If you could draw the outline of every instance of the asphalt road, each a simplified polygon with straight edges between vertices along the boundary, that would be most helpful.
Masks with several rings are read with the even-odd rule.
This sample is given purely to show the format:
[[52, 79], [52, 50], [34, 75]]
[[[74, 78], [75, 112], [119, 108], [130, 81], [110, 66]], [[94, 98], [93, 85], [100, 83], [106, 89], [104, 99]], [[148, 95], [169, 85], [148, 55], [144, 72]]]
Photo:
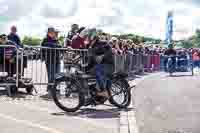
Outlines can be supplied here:
[[[120, 133], [120, 111], [114, 107], [106, 106], [101, 106], [84, 108], [76, 113], [65, 113], [58, 109], [54, 103], [50, 99], [45, 99], [41, 96], [46, 94], [46, 86], [35, 86], [39, 92], [36, 96], [28, 96], [24, 94], [24, 90], [22, 89], [20, 94], [14, 98], [9, 98], [6, 96], [4, 91], [0, 91], [0, 132], [3, 133], [72, 133], [81, 133], [79, 132], [88, 133]], [[134, 100], [133, 105], [135, 113], [137, 125], [140, 133], [178, 133], [179, 130], [183, 133], [199, 133], [200, 129], [199, 125], [200, 121], [200, 92], [200, 76], [186, 76], [190, 74], [177, 73], [175, 77], [170, 77], [164, 73], [159, 73], [144, 80], [138, 84], [135, 91], [133, 91], [133, 96]], [[47, 81], [45, 65], [38, 62], [29, 62], [29, 68], [25, 70], [25, 76], [33, 79], [34, 83], [40, 83], [38, 82], [46, 83]]]
[[136, 90], [134, 91], [135, 101], [135, 105], [134, 103], [135, 108], [137, 125], [140, 133], [196, 133], [200, 133], [200, 125], [199, 127], [200, 119], [200, 76], [189, 76], [188, 77], [189, 73], [179, 73], [175, 74], [175, 77], [169, 77], [168, 74], [160, 73], [161, 74], [146, 79], [138, 84]]
[[83, 108], [79, 111], [75, 113], [66, 113], [56, 107], [56, 105], [49, 99], [45, 99], [41, 96], [45, 93], [36, 94], [39, 96], [28, 96], [24, 94], [22, 89], [19, 95], [13, 98], [9, 98], [5, 95], [4, 91], [0, 91], [0, 130], [1, 133], [81, 133], [79, 132], [88, 133], [119, 133], [120, 124], [119, 121], [120, 115], [120, 111], [114, 107], [106, 106], [102, 106]]
[[[83, 108], [79, 111], [75, 113], [66, 113], [59, 109], [57, 107], [52, 100], [43, 97], [46, 93], [46, 86], [35, 86], [38, 92], [35, 96], [26, 95], [24, 89], [19, 89], [21, 93], [12, 98], [7, 97], [3, 87], [0, 91], [0, 133], [81, 133], [79, 132], [86, 133], [120, 133], [120, 112], [118, 108], [103, 105], [95, 107], [91, 107]], [[31, 78], [35, 84], [41, 83], [47, 84], [47, 77], [46, 68], [45, 64], [38, 61], [28, 61], [28, 67], [25, 71], [24, 74], [26, 78]]]

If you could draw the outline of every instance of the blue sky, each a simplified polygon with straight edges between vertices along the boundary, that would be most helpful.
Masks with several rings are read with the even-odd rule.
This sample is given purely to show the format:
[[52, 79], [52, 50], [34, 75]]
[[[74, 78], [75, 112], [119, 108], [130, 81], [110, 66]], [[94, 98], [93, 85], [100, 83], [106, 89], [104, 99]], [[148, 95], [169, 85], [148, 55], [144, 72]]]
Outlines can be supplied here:
[[18, 25], [19, 35], [31, 35], [44, 36], [46, 30], [48, 26], [54, 26], [60, 30], [64, 33], [66, 33], [72, 23], [77, 23], [84, 26], [93, 27], [98, 27], [103, 29], [108, 32], [115, 33], [136, 33], [136, 34], [154, 37], [165, 38], [165, 26], [167, 11], [172, 9], [174, 12], [174, 18], [175, 28], [174, 39], [180, 39], [185, 38], [191, 36], [199, 26], [200, 22], [200, 1], [196, 0], [0, 0], [0, 32], [4, 32], [8, 33], [10, 25]]

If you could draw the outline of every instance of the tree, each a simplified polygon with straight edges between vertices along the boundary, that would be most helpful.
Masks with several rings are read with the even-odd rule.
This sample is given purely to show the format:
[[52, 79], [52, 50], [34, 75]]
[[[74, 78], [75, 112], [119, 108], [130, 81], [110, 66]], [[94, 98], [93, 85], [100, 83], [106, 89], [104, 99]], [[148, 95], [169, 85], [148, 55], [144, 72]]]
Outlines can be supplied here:
[[192, 45], [191, 41], [187, 40], [183, 40], [182, 42], [181, 40], [181, 46], [184, 48], [189, 48], [193, 47], [193, 43]]
[[58, 39], [60, 44], [63, 45], [64, 45], [65, 37], [64, 36], [60, 36]]
[[36, 46], [40, 45], [41, 41], [41, 39], [40, 38], [32, 37], [25, 36], [22, 41], [22, 43], [23, 45]]

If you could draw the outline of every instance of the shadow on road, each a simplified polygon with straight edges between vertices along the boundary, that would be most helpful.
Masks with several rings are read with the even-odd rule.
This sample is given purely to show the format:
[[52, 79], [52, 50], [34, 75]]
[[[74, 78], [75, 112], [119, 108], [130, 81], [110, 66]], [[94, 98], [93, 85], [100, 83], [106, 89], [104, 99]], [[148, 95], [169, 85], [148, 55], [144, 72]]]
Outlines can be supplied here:
[[193, 75], [186, 75], [180, 74], [182, 75], [173, 75], [171, 76], [167, 75], [167, 77], [175, 78], [180, 77], [193, 77]]
[[129, 75], [128, 80], [130, 81], [134, 80], [138, 78], [143, 78], [141, 77], [146, 76], [150, 74], [151, 73], [148, 73], [144, 72], [146, 73], [141, 73], [133, 74]]
[[0, 96], [7, 95], [7, 90], [0, 90]]
[[46, 93], [48, 94], [42, 95], [41, 94], [40, 98], [45, 101], [53, 101], [52, 96], [51, 98], [50, 94]]
[[[81, 118], [85, 117], [83, 118], [99, 119], [104, 119], [115, 118], [119, 118], [120, 116], [120, 112], [121, 110], [117, 108], [107, 109], [101, 109], [89, 108], [86, 108], [82, 109], [76, 112], [72, 113], [64, 112], [53, 113], [51, 114], [57, 116], [61, 115], [65, 115], [73, 117], [73, 116], [77, 116]], [[127, 111], [131, 110], [131, 108], [130, 108], [128, 109], [124, 110]]]
[[[26, 98], [26, 97], [28, 94], [24, 92], [20, 91], [19, 91], [16, 93], [11, 95], [13, 96], [9, 97], [14, 99], [12, 100], [17, 99]], [[7, 96], [8, 92], [7, 90], [0, 90], [0, 96]]]

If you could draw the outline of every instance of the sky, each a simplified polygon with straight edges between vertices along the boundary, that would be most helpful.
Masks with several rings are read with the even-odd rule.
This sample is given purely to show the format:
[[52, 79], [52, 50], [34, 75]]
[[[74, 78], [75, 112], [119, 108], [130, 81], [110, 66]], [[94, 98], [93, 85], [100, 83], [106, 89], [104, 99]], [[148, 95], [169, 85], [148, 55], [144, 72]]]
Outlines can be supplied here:
[[174, 13], [174, 39], [183, 39], [188, 37], [194, 34], [195, 30], [200, 27], [200, 0], [0, 0], [0, 33], [9, 33], [9, 27], [13, 25], [17, 25], [19, 35], [24, 36], [24, 35], [39, 36], [44, 36], [48, 27], [53, 26], [61, 31], [62, 34], [66, 34], [69, 29], [71, 24], [76, 23], [82, 26], [91, 27], [95, 27], [100, 28], [107, 32], [118, 34], [129, 33], [134, 33], [140, 35], [164, 39], [166, 30], [166, 22], [167, 12], [171, 9]]

